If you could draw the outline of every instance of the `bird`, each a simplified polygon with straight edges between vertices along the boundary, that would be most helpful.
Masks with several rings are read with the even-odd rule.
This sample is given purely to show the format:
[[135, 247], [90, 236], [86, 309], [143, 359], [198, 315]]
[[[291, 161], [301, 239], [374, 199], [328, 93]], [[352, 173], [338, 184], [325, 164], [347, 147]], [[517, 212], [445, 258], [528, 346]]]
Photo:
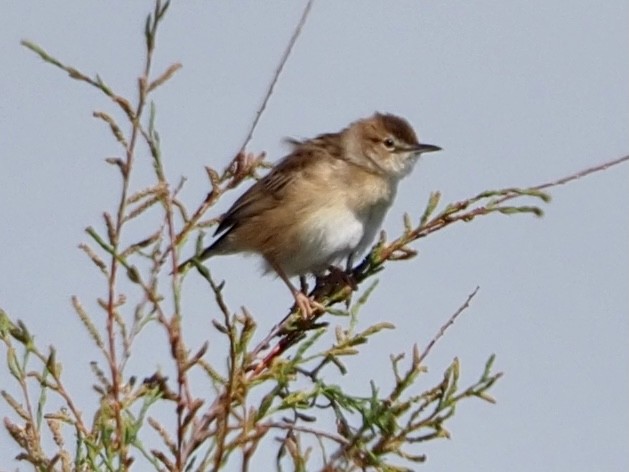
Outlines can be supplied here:
[[289, 279], [295, 276], [320, 275], [345, 259], [360, 255], [372, 244], [395, 197], [399, 181], [410, 173], [421, 154], [442, 150], [439, 146], [420, 142], [413, 128], [406, 119], [392, 114], [376, 112], [371, 116], [353, 122], [340, 131], [321, 134], [311, 139], [288, 139], [291, 151], [273, 167], [271, 171], [245, 191], [222, 217], [214, 235], [218, 238], [211, 245], [178, 266], [180, 274], [211, 257], [239, 253], [252, 253], [263, 257], [266, 273], [274, 271], [290, 290], [303, 316], [309, 316], [321, 306], [296, 287]]

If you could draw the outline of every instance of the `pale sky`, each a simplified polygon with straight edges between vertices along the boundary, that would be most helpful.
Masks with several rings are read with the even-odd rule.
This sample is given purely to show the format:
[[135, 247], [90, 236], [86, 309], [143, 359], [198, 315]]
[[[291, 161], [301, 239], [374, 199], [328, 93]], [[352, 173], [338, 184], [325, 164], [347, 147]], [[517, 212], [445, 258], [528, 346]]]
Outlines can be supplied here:
[[[333, 380], [368, 394], [370, 378], [390, 385], [389, 353], [409, 352], [414, 342], [423, 346], [478, 284], [481, 290], [470, 308], [440, 342], [426, 361], [430, 371], [417, 388], [430, 388], [456, 355], [462, 362], [462, 385], [476, 381], [489, 354], [497, 354], [495, 369], [506, 373], [492, 391], [496, 406], [475, 400], [462, 403], [449, 427], [453, 439], [429, 443], [412, 452], [429, 454], [422, 471], [510, 471], [623, 472], [629, 469], [629, 342], [629, 210], [628, 164], [555, 190], [543, 218], [493, 216], [447, 229], [417, 243], [420, 256], [411, 262], [389, 264], [361, 318], [361, 327], [388, 320], [398, 327], [363, 345], [363, 355], [349, 362], [350, 374]], [[443, 153], [427, 156], [401, 186], [384, 226], [392, 237], [400, 231], [403, 212], [420, 216], [430, 191], [441, 190], [445, 204], [489, 189], [536, 185], [621, 156], [629, 152], [629, 3], [619, 0], [390, 2], [318, 0], [248, 148], [267, 152], [272, 162], [282, 157], [284, 136], [307, 137], [337, 129], [376, 110], [405, 116], [424, 140], [444, 148]], [[90, 309], [105, 292], [104, 281], [78, 248], [88, 224], [101, 228], [101, 214], [116, 204], [119, 178], [103, 160], [119, 151], [107, 128], [90, 116], [94, 109], [111, 111], [114, 107], [96, 91], [72, 80], [19, 45], [20, 39], [30, 38], [61, 59], [89, 74], [99, 73], [115, 90], [134, 97], [135, 79], [141, 70], [143, 23], [152, 2], [67, 0], [63, 3], [5, 2], [0, 12], [0, 44], [3, 60], [0, 76], [0, 209], [3, 220], [0, 242], [0, 308], [25, 321], [41, 346], [57, 345], [67, 380], [88, 413], [94, 408], [89, 361], [99, 358], [69, 302], [77, 294]], [[182, 1], [172, 4], [158, 39], [155, 71], [180, 61], [184, 69], [154, 96], [165, 164], [172, 182], [188, 178], [181, 198], [194, 208], [209, 190], [203, 166], [222, 168], [238, 150], [305, 2], [220, 2]], [[257, 319], [260, 339], [282, 316], [292, 299], [280, 280], [261, 276], [254, 260], [233, 255], [212, 261], [213, 275], [227, 281], [226, 295], [234, 308], [245, 304]], [[184, 285], [184, 329], [191, 347], [217, 336], [209, 321], [219, 315], [203, 281], [191, 275]], [[162, 329], [152, 327], [129, 372], [144, 374], [170, 362], [150, 345], [166, 341]], [[30, 470], [11, 459], [17, 453], [4, 429], [0, 436], [0, 470]], [[4, 367], [0, 379], [1, 389], [16, 390]], [[214, 212], [219, 215], [238, 195], [230, 194]], [[151, 177], [148, 172], [138, 177], [138, 185]], [[193, 253], [193, 241], [183, 255]], [[0, 403], [0, 417], [8, 412]]]

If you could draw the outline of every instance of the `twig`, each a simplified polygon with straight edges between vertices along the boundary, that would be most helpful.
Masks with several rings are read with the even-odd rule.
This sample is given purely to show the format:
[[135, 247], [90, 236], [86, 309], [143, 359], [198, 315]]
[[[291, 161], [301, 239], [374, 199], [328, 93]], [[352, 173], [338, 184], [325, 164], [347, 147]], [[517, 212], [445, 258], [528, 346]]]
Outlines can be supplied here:
[[319, 430], [312, 428], [301, 426], [290, 423], [266, 422], [268, 423], [263, 423], [263, 426], [270, 429], [278, 429], [290, 431], [295, 431], [304, 433], [311, 434], [317, 437], [323, 437], [331, 440], [343, 446], [347, 445], [348, 443], [347, 439], [343, 438], [342, 436], [333, 434], [325, 431]]
[[458, 317], [468, 308], [471, 301], [476, 295], [478, 292], [480, 287], [478, 285], [473, 291], [467, 298], [465, 302], [452, 314], [445, 324], [442, 325], [439, 330], [436, 334], [430, 341], [424, 350], [421, 354], [418, 359], [418, 364], [421, 364], [426, 358], [434, 346], [440, 338], [444, 335], [448, 328], [452, 326]]
[[629, 155], [625, 155], [617, 159], [600, 164], [583, 170], [569, 176], [539, 185], [531, 188], [538, 190], [541, 190], [558, 186], [563, 185], [572, 181], [580, 179], [588, 175], [605, 170], [629, 160]]
[[265, 96], [260, 107], [259, 108], [243, 143], [240, 149], [241, 154], [249, 143], [272, 94], [275, 86], [297, 40], [300, 35], [309, 15], [314, 0], [308, 0], [301, 17], [286, 48], [268, 88]]

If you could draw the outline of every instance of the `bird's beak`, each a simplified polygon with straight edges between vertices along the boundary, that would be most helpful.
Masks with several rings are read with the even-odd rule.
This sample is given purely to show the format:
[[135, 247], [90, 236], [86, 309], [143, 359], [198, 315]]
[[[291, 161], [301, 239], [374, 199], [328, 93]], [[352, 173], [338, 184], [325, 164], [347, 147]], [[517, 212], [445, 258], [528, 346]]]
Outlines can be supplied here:
[[430, 152], [434, 152], [442, 150], [442, 148], [438, 146], [429, 144], [425, 144], [422, 143], [415, 145], [412, 150], [417, 153], [421, 154]]

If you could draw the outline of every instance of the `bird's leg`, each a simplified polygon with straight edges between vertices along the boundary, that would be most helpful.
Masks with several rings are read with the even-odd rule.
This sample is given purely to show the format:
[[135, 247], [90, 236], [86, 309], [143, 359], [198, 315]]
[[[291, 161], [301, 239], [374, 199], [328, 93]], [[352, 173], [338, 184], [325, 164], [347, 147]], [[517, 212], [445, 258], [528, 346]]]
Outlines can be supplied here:
[[[354, 283], [356, 287], [353, 287], [353, 291], [357, 291], [358, 285], [353, 275], [353, 270], [355, 253], [351, 252], [347, 257], [346, 266], [346, 273], [350, 274], [350, 277]], [[345, 302], [345, 306], [348, 311], [352, 303], [352, 294], [351, 292]]]
[[296, 307], [300, 309], [301, 313], [304, 318], [310, 318], [316, 310], [324, 311], [325, 307], [311, 298], [306, 294], [297, 288], [290, 282], [289, 278], [283, 270], [276, 264], [269, 261], [270, 264], [281, 279], [282, 279], [293, 295]]
[[299, 277], [300, 283], [300, 288], [301, 292], [306, 293], [308, 292], [308, 284], [306, 276], [303, 276], [303, 275]]
[[348, 255], [346, 263], [346, 269], [345, 269], [347, 273], [351, 273], [351, 272], [353, 269], [354, 260], [355, 254], [356, 253], [352, 252]]

